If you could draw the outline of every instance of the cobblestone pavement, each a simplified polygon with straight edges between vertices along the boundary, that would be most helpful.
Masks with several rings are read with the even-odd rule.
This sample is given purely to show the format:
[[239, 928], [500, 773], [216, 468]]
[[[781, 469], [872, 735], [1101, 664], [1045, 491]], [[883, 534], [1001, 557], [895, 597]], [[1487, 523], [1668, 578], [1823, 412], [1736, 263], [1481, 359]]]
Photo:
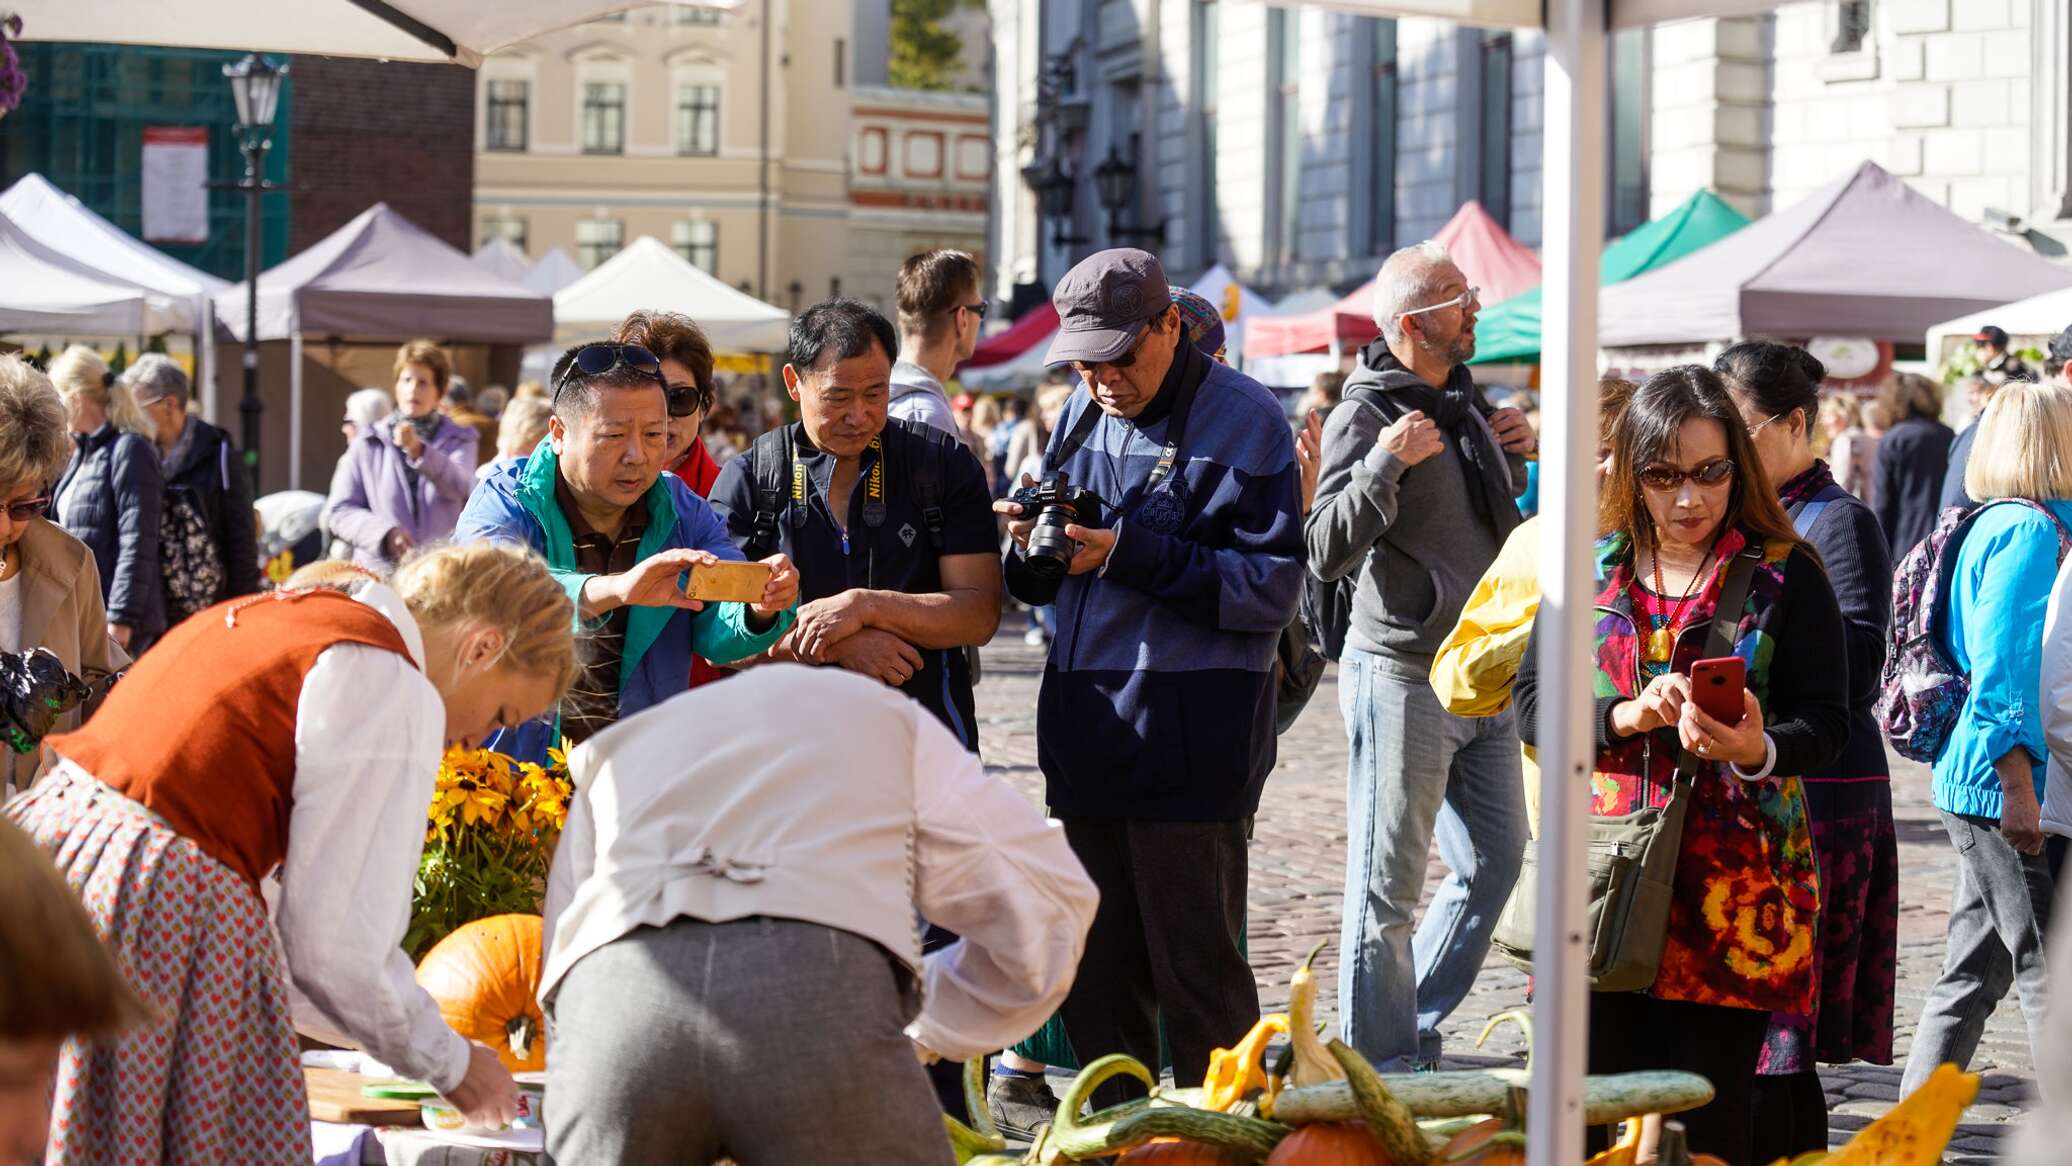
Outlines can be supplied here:
[[[1251, 857], [1250, 950], [1264, 1008], [1283, 1008], [1290, 975], [1303, 954], [1321, 938], [1334, 941], [1319, 959], [1325, 1013], [1332, 1010], [1346, 834], [1344, 818], [1345, 740], [1337, 703], [1334, 668], [1297, 724], [1280, 740], [1280, 763], [1265, 788]], [[1892, 1066], [1854, 1065], [1823, 1069], [1831, 1112], [1831, 1141], [1837, 1144], [1896, 1102], [1901, 1068], [1926, 993], [1940, 970], [1955, 858], [1930, 802], [1926, 768], [1895, 759], [1895, 809], [1902, 875], [1898, 1000], [1898, 1063]], [[1023, 645], [1020, 618], [1011, 613], [984, 655], [984, 679], [976, 691], [983, 749], [989, 769], [1038, 798], [1043, 784], [1037, 770], [1033, 720], [1044, 649]], [[1991, 1020], [1972, 1068], [1985, 1076], [1980, 1093], [1945, 1158], [1953, 1166], [1979, 1166], [1996, 1160], [2002, 1141], [2032, 1094], [2030, 1056], [2018, 1008], [2010, 995]], [[1492, 955], [1475, 989], [1448, 1024], [1449, 1062], [1478, 1066], [1516, 1059], [1523, 1047], [1514, 1029], [1505, 1028], [1478, 1057], [1471, 1044], [1488, 1016], [1525, 1003], [1525, 976]], [[1427, 889], [1445, 873], [1435, 856]]]

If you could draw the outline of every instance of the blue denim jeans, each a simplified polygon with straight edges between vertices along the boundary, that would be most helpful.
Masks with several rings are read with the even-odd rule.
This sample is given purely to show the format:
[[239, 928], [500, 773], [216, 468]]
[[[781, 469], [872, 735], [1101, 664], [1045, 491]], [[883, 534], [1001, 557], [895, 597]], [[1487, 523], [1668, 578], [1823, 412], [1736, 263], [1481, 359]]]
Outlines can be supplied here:
[[[1438, 1027], [1470, 991], [1487, 952], [1492, 929], [1515, 884], [1527, 838], [1518, 736], [1512, 711], [1488, 718], [1460, 718], [1445, 711], [1432, 691], [1427, 668], [1347, 647], [1340, 664], [1339, 697], [1349, 740], [1348, 848], [1339, 991], [1345, 1041], [1374, 1062], [1397, 1069], [1437, 1063], [1442, 1048]], [[1412, 928], [1435, 836], [1448, 871], [1413, 938]]]

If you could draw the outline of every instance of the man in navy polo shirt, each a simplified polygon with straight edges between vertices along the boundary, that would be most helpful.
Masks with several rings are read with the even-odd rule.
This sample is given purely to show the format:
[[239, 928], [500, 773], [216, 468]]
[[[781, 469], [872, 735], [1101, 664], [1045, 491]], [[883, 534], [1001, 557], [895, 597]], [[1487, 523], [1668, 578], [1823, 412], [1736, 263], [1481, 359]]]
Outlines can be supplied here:
[[844, 667], [896, 687], [932, 711], [969, 750], [978, 751], [971, 677], [963, 648], [988, 642], [999, 623], [1002, 577], [997, 531], [984, 471], [958, 439], [917, 421], [887, 419], [896, 334], [887, 319], [858, 301], [839, 297], [811, 308], [793, 322], [783, 382], [800, 407], [801, 421], [764, 434], [749, 453], [724, 466], [709, 501], [742, 546], [791, 554], [801, 575], [801, 605], [796, 626], [757, 660], [782, 660]]

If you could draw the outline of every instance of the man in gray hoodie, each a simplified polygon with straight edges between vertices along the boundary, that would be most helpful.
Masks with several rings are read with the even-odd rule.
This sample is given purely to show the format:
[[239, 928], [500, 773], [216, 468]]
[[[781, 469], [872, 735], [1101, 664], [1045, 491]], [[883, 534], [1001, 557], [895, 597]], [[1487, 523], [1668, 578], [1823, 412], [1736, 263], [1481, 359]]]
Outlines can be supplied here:
[[944, 385], [956, 368], [973, 354], [988, 306], [981, 292], [981, 271], [972, 255], [959, 251], [942, 249], [916, 254], [904, 262], [896, 282], [900, 351], [891, 376], [888, 417], [921, 422], [953, 436], [961, 436]]
[[[1340, 702], [1349, 738], [1349, 841], [1339, 989], [1346, 1041], [1374, 1061], [1395, 1068], [1430, 1066], [1440, 1058], [1439, 1025], [1471, 988], [1487, 950], [1491, 930], [1515, 882], [1527, 836], [1514, 714], [1467, 720], [1445, 712], [1429, 684], [1433, 658], [1475, 586], [1520, 518], [1514, 500], [1526, 483], [1524, 457], [1535, 449], [1531, 427], [1517, 409], [1493, 410], [1463, 365], [1474, 354], [1477, 295], [1441, 246], [1428, 242], [1396, 252], [1385, 262], [1375, 284], [1375, 316], [1382, 338], [1363, 350], [1323, 431], [1319, 490], [1304, 528], [1312, 572], [1326, 581], [1357, 573], [1357, 586], [1340, 666]], [[1449, 873], [1413, 938], [1412, 925], [1435, 831]]]

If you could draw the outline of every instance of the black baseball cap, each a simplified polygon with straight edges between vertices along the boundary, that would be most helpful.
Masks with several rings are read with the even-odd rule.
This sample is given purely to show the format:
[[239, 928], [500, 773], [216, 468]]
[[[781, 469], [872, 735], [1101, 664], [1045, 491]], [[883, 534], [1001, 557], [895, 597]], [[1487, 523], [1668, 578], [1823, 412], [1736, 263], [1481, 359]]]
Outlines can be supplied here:
[[1133, 345], [1145, 322], [1165, 312], [1173, 303], [1164, 269], [1155, 255], [1137, 248], [1116, 248], [1095, 253], [1074, 266], [1057, 285], [1052, 301], [1062, 321], [1044, 362], [1053, 365], [1074, 362], [1095, 363], [1117, 359]]
[[1999, 327], [1991, 325], [1985, 325], [1971, 338], [1976, 342], [1989, 343], [1996, 347], [2003, 349], [2008, 345], [2009, 335]]

